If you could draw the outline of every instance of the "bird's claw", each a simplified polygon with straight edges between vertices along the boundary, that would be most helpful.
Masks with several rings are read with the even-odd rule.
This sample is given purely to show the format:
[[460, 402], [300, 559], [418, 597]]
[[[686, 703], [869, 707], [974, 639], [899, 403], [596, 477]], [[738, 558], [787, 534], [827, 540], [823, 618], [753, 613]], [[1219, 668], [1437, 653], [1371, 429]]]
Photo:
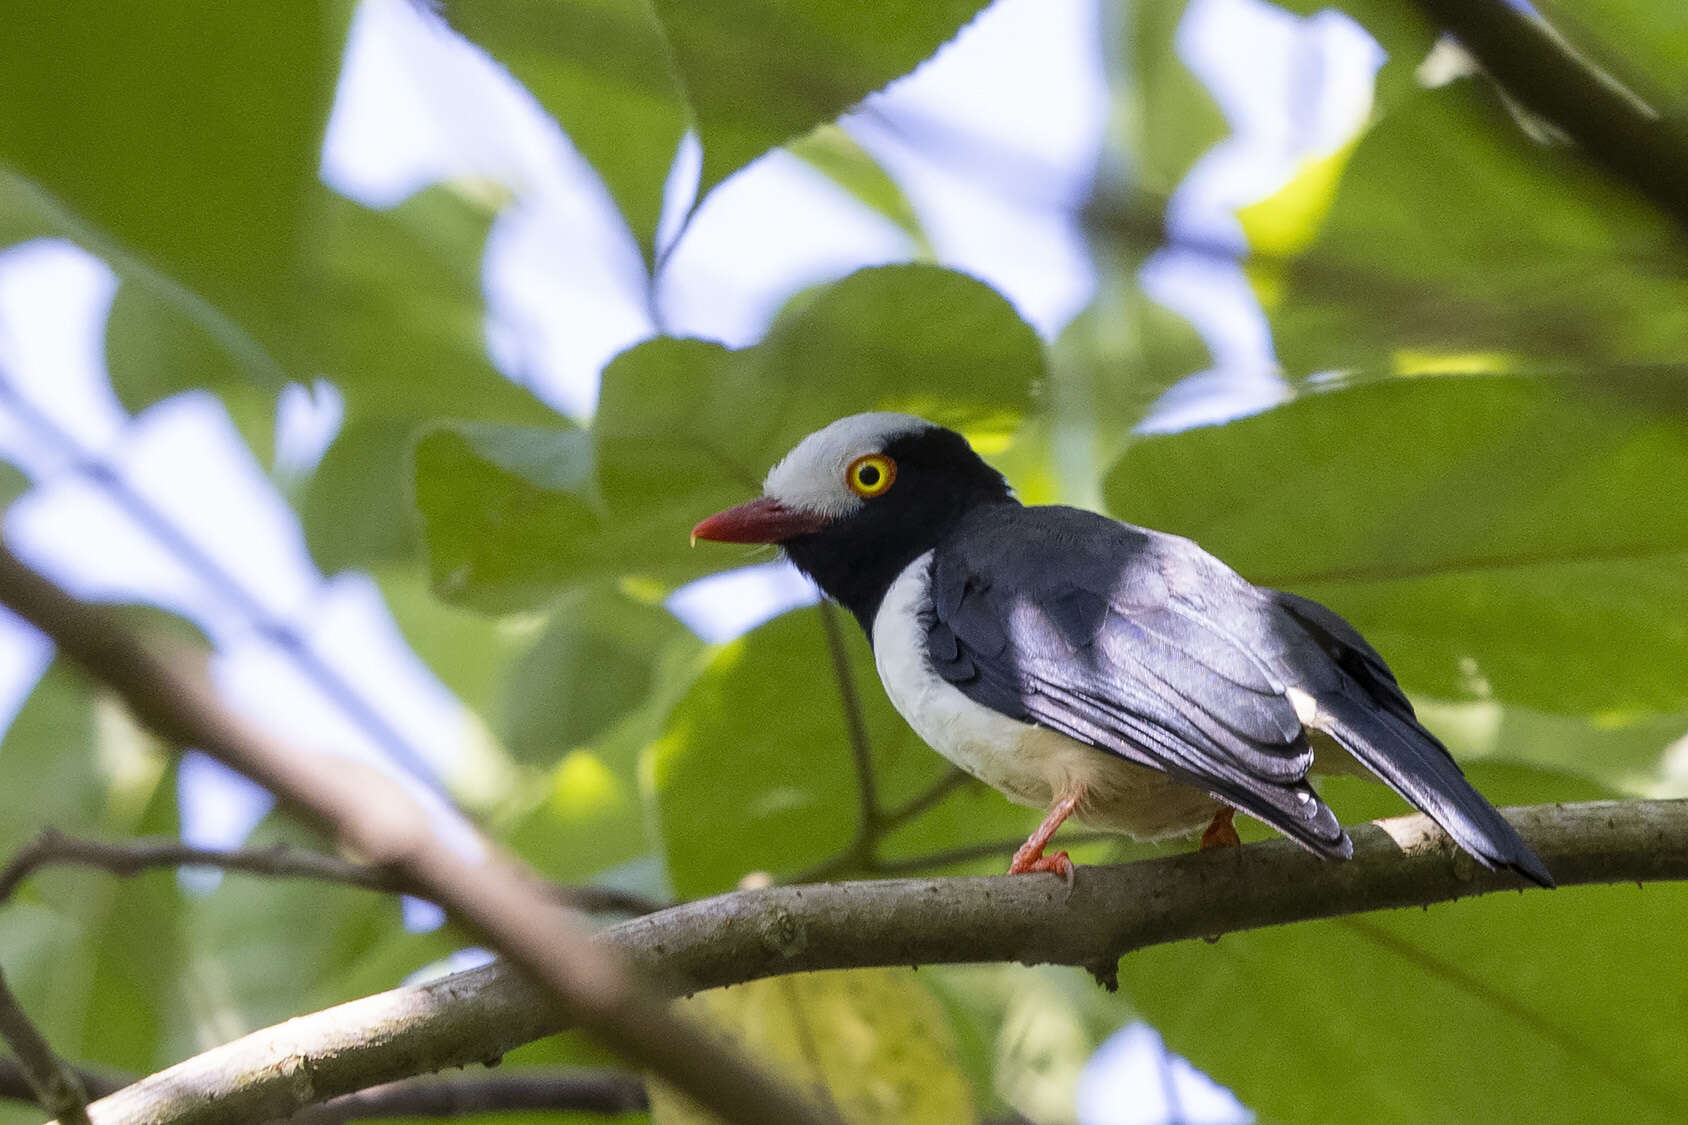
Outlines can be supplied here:
[[1037, 854], [1033, 855], [1017, 854], [1008, 872], [1012, 875], [1034, 873], [1049, 873], [1061, 875], [1066, 884], [1067, 894], [1070, 898], [1075, 882], [1075, 867], [1067, 851], [1062, 850], [1049, 855]]

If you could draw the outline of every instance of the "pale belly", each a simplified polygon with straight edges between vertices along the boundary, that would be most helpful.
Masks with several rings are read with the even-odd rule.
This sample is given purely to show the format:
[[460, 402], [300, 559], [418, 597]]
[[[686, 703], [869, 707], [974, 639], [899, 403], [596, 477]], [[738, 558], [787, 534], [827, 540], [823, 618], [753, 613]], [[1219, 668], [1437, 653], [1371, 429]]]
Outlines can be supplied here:
[[920, 737], [956, 766], [997, 789], [1017, 804], [1046, 809], [1058, 798], [1077, 791], [1086, 795], [1075, 812], [1079, 821], [1146, 840], [1186, 834], [1204, 827], [1223, 804], [1204, 792], [1056, 732], [1010, 718], [975, 702], [931, 670], [915, 610], [926, 602], [930, 553], [910, 564], [889, 588], [874, 622], [873, 637], [876, 666], [893, 705]]

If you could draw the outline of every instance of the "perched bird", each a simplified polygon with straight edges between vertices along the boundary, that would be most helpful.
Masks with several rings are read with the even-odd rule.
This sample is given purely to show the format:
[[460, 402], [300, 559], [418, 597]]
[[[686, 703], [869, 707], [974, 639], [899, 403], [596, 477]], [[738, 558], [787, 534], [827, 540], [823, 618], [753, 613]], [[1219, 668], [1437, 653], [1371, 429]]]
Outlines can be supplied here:
[[1307, 780], [1310, 770], [1371, 772], [1439, 823], [1460, 846], [1489, 868], [1509, 868], [1543, 887], [1554, 882], [1541, 860], [1466, 779], [1443, 745], [1423, 727], [1381, 656], [1338, 614], [1301, 596], [1255, 586], [1189, 540], [1064, 506], [1023, 506], [960, 434], [911, 415], [872, 413], [848, 416], [808, 436], [768, 473], [762, 497], [706, 518], [693, 530], [694, 539], [779, 545], [795, 565], [852, 612], [868, 635], [885, 692], [912, 729], [950, 761], [1019, 803], [1048, 810], [1043, 822], [1014, 857], [1010, 873], [1047, 871], [1073, 877], [1068, 854], [1043, 852], [1065, 818], [1151, 840], [1206, 829], [1202, 846], [1236, 843], [1233, 811], [1248, 812], [1324, 858], [1348, 858], [1353, 843]]

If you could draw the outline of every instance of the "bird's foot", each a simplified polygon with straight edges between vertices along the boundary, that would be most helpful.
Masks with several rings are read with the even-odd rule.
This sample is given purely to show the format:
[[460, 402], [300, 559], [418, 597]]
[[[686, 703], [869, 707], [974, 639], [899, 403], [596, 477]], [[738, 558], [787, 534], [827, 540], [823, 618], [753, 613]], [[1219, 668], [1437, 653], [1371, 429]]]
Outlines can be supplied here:
[[1199, 843], [1198, 850], [1204, 850], [1220, 847], [1240, 847], [1241, 842], [1233, 822], [1235, 810], [1229, 807], [1225, 807], [1215, 814], [1209, 826], [1204, 830]]
[[1035, 849], [1028, 845], [1022, 847], [1015, 855], [1008, 872], [1012, 875], [1032, 873], [1051, 873], [1060, 875], [1066, 883], [1069, 896], [1075, 883], [1075, 866], [1072, 862], [1067, 851], [1062, 850], [1049, 855], [1043, 855], [1041, 845]]

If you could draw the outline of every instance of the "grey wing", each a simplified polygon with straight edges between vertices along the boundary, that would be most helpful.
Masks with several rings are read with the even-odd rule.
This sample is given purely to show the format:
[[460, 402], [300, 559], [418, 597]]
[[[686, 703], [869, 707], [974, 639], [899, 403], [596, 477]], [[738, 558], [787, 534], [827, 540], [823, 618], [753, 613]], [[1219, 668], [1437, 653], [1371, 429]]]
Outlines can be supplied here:
[[932, 608], [925, 623], [928, 654], [937, 672], [971, 699], [1010, 717], [1052, 728], [1092, 747], [1165, 772], [1261, 819], [1319, 854], [1345, 858], [1353, 848], [1338, 822], [1305, 781], [1313, 754], [1281, 678], [1219, 623], [1233, 614], [1270, 612], [1253, 588], [1240, 581], [1215, 591], [1227, 604], [1195, 605], [1180, 597], [1160, 578], [1166, 542], [1110, 520], [1070, 509], [1033, 508], [1005, 528], [999, 515], [990, 538], [960, 533], [933, 555]]
[[1404, 798], [1437, 821], [1459, 845], [1489, 867], [1509, 867], [1542, 886], [1554, 886], [1549, 870], [1496, 809], [1471, 785], [1442, 743], [1417, 721], [1416, 714], [1382, 657], [1338, 614], [1310, 599], [1278, 591], [1261, 591], [1272, 598], [1288, 619], [1280, 634], [1293, 642], [1282, 656], [1315, 697], [1319, 711], [1313, 722]]

